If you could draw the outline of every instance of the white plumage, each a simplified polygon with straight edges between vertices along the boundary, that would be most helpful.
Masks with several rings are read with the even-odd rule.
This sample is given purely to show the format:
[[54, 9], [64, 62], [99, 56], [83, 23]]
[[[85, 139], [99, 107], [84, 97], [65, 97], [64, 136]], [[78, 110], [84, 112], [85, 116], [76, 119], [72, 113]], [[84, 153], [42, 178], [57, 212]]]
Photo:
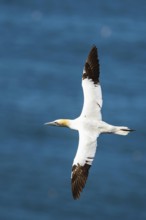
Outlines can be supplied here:
[[81, 115], [82, 117], [86, 116], [91, 119], [92, 117], [95, 120], [101, 120], [102, 118], [101, 114], [102, 102], [102, 93], [100, 84], [96, 85], [90, 80], [88, 79], [84, 79], [83, 81], [82, 79], [82, 84], [84, 96], [84, 102], [82, 111]]
[[101, 87], [99, 81], [100, 70], [99, 69], [99, 62], [98, 58], [97, 49], [94, 45], [89, 54], [84, 66], [82, 79], [82, 83], [84, 98], [84, 102], [82, 111], [80, 116], [74, 120], [62, 119], [57, 120], [45, 124], [49, 125], [62, 126], [68, 127], [75, 130], [78, 130], [79, 134], [79, 142], [77, 152], [73, 161], [71, 178], [72, 190], [73, 198], [76, 199], [80, 197], [80, 194], [84, 187], [88, 176], [89, 170], [91, 166], [96, 153], [97, 141], [98, 136], [102, 133], [113, 133], [121, 135], [126, 135], [133, 130], [123, 126], [114, 126], [102, 121], [101, 109], [102, 107], [102, 94]]

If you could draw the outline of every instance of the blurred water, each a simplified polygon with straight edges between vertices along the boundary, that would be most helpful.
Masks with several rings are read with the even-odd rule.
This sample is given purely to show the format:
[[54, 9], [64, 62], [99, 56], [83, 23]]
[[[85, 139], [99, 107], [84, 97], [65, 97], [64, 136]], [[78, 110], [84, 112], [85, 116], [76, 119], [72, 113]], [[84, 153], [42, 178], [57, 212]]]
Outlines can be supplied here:
[[[111, 219], [142, 220], [146, 219], [146, 176], [145, 172], [146, 162], [146, 131], [145, 127], [146, 117], [145, 111], [146, 107], [145, 95], [146, 91], [146, 66], [145, 62], [146, 54], [146, 44], [145, 13], [146, 5], [144, 0], [134, 1], [83, 1], [78, 2], [66, 0], [61, 2], [55, 1], [40, 0], [35, 1], [1, 0], [0, 6], [0, 123], [0, 220], [16, 220], [73, 219], [97, 219], [104, 220]], [[79, 201], [74, 201], [71, 194], [70, 183], [70, 175], [71, 167], [78, 143], [78, 134], [67, 129], [47, 128], [43, 126], [44, 122], [63, 117], [74, 118], [79, 115], [82, 107], [82, 91], [80, 85], [83, 65], [92, 44], [96, 44], [99, 49], [101, 69], [101, 81], [104, 99], [103, 114], [104, 119], [110, 123], [126, 125], [137, 130], [136, 132], [126, 137], [115, 136], [113, 135], [99, 137], [97, 155], [91, 170], [86, 187]]]

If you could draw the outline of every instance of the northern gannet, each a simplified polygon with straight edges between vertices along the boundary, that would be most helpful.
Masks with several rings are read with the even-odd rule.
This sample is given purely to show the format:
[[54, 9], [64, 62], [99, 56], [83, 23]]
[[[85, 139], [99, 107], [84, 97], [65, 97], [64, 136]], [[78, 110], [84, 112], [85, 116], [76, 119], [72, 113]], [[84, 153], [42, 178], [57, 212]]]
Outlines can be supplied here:
[[102, 93], [100, 84], [99, 79], [100, 72], [99, 65], [98, 55], [96, 46], [93, 46], [88, 56], [84, 66], [82, 78], [82, 83], [84, 98], [84, 102], [82, 111], [80, 116], [74, 120], [66, 119], [60, 119], [50, 122], [45, 123], [46, 125], [50, 125], [63, 127], [67, 127], [71, 129], [77, 130], [79, 133], [79, 142], [77, 152], [74, 159], [72, 167], [71, 181], [72, 189], [72, 194], [74, 199], [78, 199], [86, 183], [87, 178], [89, 173], [89, 170], [92, 164], [93, 160], [95, 156], [97, 145], [97, 140], [98, 136], [102, 133], [112, 133], [120, 135], [126, 135], [133, 130], [127, 127], [123, 126], [114, 126], [102, 121], [101, 109], [102, 107]]

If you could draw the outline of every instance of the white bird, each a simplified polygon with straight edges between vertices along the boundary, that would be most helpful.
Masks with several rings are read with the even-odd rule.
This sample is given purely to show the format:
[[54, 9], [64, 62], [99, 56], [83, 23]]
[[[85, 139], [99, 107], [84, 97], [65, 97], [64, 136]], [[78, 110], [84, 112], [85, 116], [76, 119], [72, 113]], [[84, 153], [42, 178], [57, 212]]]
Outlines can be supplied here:
[[84, 98], [84, 102], [82, 111], [80, 116], [74, 120], [64, 119], [60, 119], [50, 122], [44, 123], [47, 125], [51, 125], [65, 127], [79, 131], [79, 142], [77, 152], [74, 159], [72, 167], [71, 181], [72, 187], [72, 194], [74, 199], [78, 199], [86, 183], [89, 171], [95, 156], [97, 145], [97, 140], [98, 136], [102, 133], [112, 133], [120, 135], [126, 135], [133, 130], [127, 127], [121, 126], [114, 126], [102, 121], [101, 109], [102, 107], [102, 94], [101, 87], [99, 81], [99, 77], [100, 73], [98, 55], [96, 46], [93, 46], [88, 56], [84, 66], [82, 78], [82, 83]]

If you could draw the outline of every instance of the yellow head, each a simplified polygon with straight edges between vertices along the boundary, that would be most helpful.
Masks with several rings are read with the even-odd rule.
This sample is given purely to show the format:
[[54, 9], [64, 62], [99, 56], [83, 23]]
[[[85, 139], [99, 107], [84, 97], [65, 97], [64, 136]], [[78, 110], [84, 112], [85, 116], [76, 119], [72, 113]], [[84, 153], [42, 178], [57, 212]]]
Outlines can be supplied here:
[[67, 119], [60, 119], [50, 122], [45, 123], [45, 125], [57, 126], [64, 127], [69, 127], [69, 120]]

